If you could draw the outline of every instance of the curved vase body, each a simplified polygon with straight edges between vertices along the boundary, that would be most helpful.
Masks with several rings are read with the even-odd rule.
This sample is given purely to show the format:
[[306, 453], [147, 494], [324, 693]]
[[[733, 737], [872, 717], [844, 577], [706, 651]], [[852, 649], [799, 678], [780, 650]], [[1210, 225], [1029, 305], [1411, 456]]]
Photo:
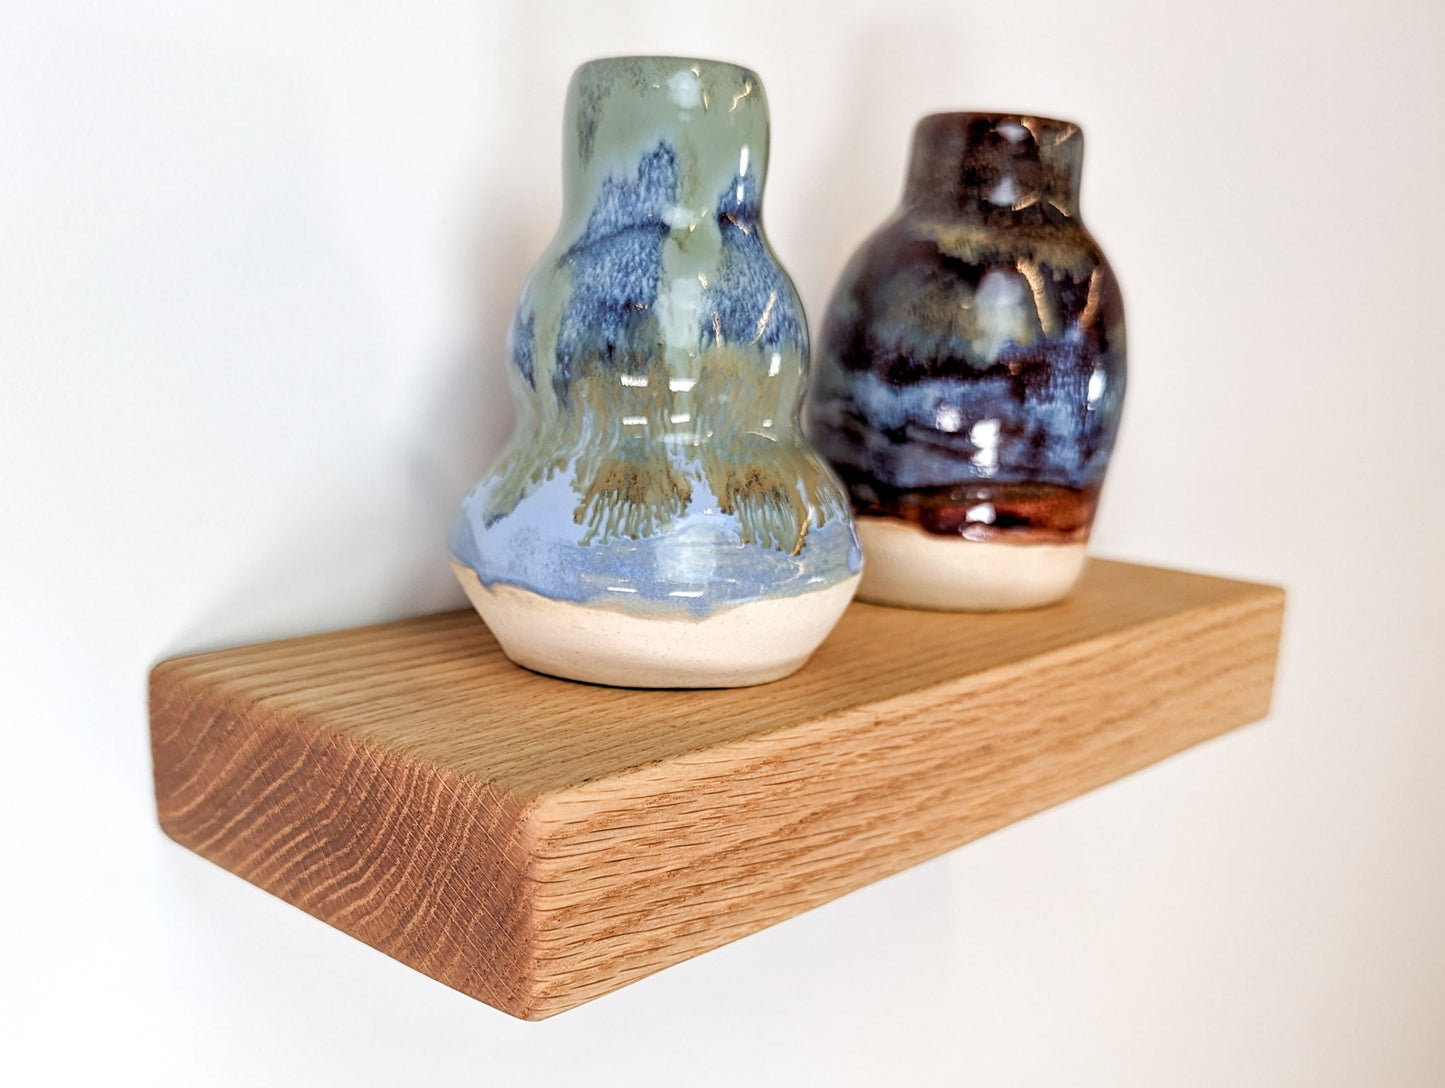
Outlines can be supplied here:
[[869, 563], [859, 595], [879, 603], [928, 608], [988, 610], [1039, 606], [1066, 596], [1083, 568], [1085, 546], [1122, 408], [1125, 374], [1124, 311], [1117, 281], [1077, 213], [1083, 137], [1077, 125], [1034, 117], [961, 113], [927, 116], [917, 126], [903, 205], [852, 257], [824, 318], [809, 411], [810, 435], [848, 485]]
[[519, 408], [519, 425], [497, 464], [462, 503], [447, 541], [455, 569], [472, 601], [513, 661], [553, 675], [625, 686], [731, 686], [775, 679], [799, 667], [838, 619], [857, 585], [861, 554], [842, 488], [801, 436], [797, 417], [808, 358], [807, 328], [796, 292], [763, 236], [760, 205], [768, 148], [768, 108], [755, 73], [719, 62], [642, 57], [601, 60], [581, 66], [569, 87], [564, 145], [564, 209], [561, 227], [525, 285], [509, 335], [512, 383]]

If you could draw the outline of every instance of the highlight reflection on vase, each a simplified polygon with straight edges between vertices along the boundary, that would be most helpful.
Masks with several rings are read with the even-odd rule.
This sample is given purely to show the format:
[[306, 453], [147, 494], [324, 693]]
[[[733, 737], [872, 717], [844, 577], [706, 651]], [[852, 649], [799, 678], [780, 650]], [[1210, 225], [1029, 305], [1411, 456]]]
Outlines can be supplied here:
[[862, 558], [843, 489], [803, 438], [797, 419], [810, 348], [801, 303], [762, 233], [760, 206], [768, 152], [768, 114], [760, 80], [748, 69], [712, 61], [641, 57], [593, 61], [576, 72], [567, 97], [563, 223], [525, 285], [508, 338], [519, 426], [499, 462], [462, 504], [448, 540], [458, 578], [510, 657], [528, 667], [572, 678], [632, 686], [727, 686], [773, 680], [799, 667], [841, 615], [856, 586]]
[[1086, 543], [1120, 419], [1125, 383], [1125, 332], [1121, 294], [1109, 265], [1078, 215], [1083, 134], [1073, 123], [1019, 115], [955, 113], [926, 117], [917, 125], [902, 207], [852, 257], [824, 317], [808, 414], [811, 436], [848, 485], [868, 561], [859, 596], [880, 603], [929, 608], [982, 610], [1039, 606], [1065, 597], [1083, 570]]

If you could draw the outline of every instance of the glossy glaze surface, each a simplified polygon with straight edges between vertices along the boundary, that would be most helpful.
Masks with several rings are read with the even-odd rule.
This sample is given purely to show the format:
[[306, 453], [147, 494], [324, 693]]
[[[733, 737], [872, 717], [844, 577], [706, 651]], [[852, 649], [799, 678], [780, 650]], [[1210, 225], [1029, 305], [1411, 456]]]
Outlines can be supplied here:
[[982, 541], [1065, 544], [1086, 540], [1118, 425], [1126, 380], [1124, 320], [1120, 290], [1105, 258], [1078, 215], [1082, 135], [1075, 124], [1033, 117], [963, 113], [928, 116], [917, 125], [903, 205], [861, 248], [844, 271], [823, 322], [809, 409], [810, 434], [847, 484], [859, 515], [900, 519], [932, 534]]
[[660, 617], [706, 617], [721, 607], [835, 587], [856, 577], [862, 558], [842, 487], [803, 439], [797, 416], [810, 347], [802, 306], [763, 234], [760, 207], [768, 153], [768, 111], [760, 80], [748, 69], [712, 61], [642, 57], [600, 60], [580, 67], [569, 89], [564, 144], [565, 205], [560, 229], [528, 279], [508, 337], [519, 426], [499, 462], [462, 504], [449, 535], [449, 552], [485, 586], [512, 585], [548, 598]]

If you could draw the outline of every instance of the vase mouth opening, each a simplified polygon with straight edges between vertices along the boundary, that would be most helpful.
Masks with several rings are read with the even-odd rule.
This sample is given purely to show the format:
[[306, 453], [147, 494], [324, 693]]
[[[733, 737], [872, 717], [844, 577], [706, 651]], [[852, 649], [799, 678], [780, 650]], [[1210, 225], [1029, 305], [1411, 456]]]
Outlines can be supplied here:
[[645, 67], [649, 66], [687, 68], [694, 65], [720, 70], [732, 70], [755, 77], [756, 73], [745, 66], [732, 61], [694, 56], [663, 54], [629, 54], [598, 57], [584, 62], [577, 67], [577, 73], [599, 70], [612, 66]]
[[960, 111], [928, 114], [915, 127], [905, 195], [905, 204], [958, 214], [1028, 214], [1046, 219], [1077, 216], [1084, 133], [1078, 123], [1026, 113]]
[[1071, 120], [1049, 117], [1038, 114], [1008, 111], [976, 111], [939, 111], [925, 115], [918, 122], [916, 127], [966, 127], [980, 123], [985, 123], [995, 126], [1010, 124], [1021, 126], [1032, 132], [1081, 132], [1081, 126]]

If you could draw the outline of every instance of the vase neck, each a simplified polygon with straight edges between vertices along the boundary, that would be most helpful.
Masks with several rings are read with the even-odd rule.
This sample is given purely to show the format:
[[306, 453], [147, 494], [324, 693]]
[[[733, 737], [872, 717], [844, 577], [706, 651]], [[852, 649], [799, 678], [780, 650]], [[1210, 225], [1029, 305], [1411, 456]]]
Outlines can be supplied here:
[[1081, 129], [1073, 123], [1023, 115], [948, 113], [924, 117], [915, 128], [904, 198], [905, 207], [937, 214], [985, 218], [1022, 216], [1044, 220], [1068, 219], [1077, 216], [1083, 141]]
[[568, 92], [564, 137], [564, 216], [585, 222], [602, 216], [618, 229], [634, 224], [662, 221], [674, 230], [711, 216], [728, 215], [740, 221], [755, 219], [759, 211], [768, 155], [768, 109], [760, 79], [751, 70], [723, 62], [671, 57], [617, 57], [590, 62], [577, 69]]

